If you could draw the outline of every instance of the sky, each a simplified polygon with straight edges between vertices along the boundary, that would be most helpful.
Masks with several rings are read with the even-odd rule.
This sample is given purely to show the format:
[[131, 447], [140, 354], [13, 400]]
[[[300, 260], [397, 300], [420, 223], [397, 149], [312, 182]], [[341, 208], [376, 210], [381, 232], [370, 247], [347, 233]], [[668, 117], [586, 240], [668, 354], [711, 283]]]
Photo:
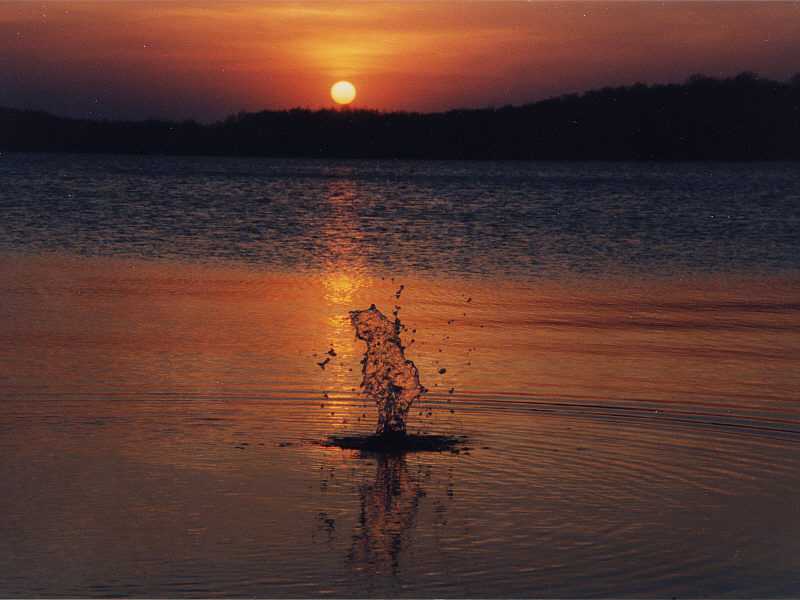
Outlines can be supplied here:
[[747, 70], [782, 82], [800, 71], [800, 2], [658, 2], [641, 0], [632, 2], [391, 1], [251, 2], [95, 0], [84, 2], [0, 1], [0, 106], [44, 110], [58, 115], [97, 119], [193, 119], [207, 124], [243, 111], [333, 108], [330, 87], [345, 78], [356, 86], [355, 108], [430, 112], [452, 109], [523, 104], [555, 96], [609, 86], [682, 82], [693, 73], [726, 78]]

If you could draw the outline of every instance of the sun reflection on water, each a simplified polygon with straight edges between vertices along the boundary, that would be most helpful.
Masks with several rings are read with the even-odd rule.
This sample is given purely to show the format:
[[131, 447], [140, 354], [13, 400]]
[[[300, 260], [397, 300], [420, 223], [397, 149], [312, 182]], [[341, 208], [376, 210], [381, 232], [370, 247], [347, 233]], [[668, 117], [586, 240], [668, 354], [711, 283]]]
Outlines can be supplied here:
[[362, 420], [363, 408], [353, 402], [358, 396], [358, 352], [348, 315], [359, 302], [358, 296], [369, 291], [370, 283], [366, 273], [365, 256], [368, 252], [365, 237], [359, 225], [358, 210], [359, 199], [358, 186], [343, 173], [341, 178], [331, 180], [327, 194], [320, 202], [321, 225], [318, 250], [323, 260], [324, 269], [318, 276], [323, 301], [322, 309], [325, 314], [321, 324], [330, 347], [323, 350], [326, 354], [318, 363], [322, 369], [323, 397], [320, 402], [323, 416], [332, 429], [346, 428]]
[[351, 273], [340, 271], [336, 271], [323, 274], [322, 281], [325, 291], [324, 299], [329, 303], [350, 306], [353, 300], [354, 296], [365, 284], [363, 279]]

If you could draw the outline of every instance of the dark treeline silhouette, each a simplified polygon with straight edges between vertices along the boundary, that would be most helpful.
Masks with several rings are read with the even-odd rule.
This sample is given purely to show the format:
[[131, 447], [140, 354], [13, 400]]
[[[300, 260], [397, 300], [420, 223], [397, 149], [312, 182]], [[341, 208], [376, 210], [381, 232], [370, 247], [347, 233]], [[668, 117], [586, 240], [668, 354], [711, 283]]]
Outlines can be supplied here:
[[487, 159], [726, 160], [800, 159], [800, 75], [787, 84], [761, 79], [749, 72], [723, 80], [694, 74], [683, 85], [635, 85], [567, 95], [518, 107], [459, 110], [430, 114], [360, 110], [288, 110], [238, 114], [209, 126], [190, 121], [97, 121], [63, 118], [32, 110], [0, 109], [0, 151], [35, 151], [146, 154], [224, 155], [239, 156]]

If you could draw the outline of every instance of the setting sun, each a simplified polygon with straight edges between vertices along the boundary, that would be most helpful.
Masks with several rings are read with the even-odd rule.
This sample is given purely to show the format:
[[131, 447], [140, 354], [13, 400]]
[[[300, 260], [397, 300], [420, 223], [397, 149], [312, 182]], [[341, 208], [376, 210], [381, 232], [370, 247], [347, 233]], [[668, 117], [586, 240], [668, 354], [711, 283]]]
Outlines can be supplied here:
[[339, 104], [349, 104], [355, 99], [356, 93], [356, 89], [350, 82], [344, 81], [339, 81], [332, 86], [331, 91], [331, 96], [334, 101]]

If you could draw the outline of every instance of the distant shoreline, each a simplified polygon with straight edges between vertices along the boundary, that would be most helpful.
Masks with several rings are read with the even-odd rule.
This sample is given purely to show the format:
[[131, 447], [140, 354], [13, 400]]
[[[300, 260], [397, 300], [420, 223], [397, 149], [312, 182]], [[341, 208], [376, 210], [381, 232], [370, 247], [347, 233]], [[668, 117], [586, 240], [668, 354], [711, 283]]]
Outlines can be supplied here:
[[789, 84], [762, 79], [749, 72], [725, 80], [693, 75], [683, 84], [625, 86], [567, 95], [517, 107], [454, 110], [440, 113], [381, 112], [368, 110], [317, 110], [297, 109], [236, 114], [209, 126], [191, 121], [97, 121], [61, 117], [29, 109], [0, 108], [0, 151], [170, 155], [336, 158], [516, 160], [800, 160], [800, 83], [797, 76]]

